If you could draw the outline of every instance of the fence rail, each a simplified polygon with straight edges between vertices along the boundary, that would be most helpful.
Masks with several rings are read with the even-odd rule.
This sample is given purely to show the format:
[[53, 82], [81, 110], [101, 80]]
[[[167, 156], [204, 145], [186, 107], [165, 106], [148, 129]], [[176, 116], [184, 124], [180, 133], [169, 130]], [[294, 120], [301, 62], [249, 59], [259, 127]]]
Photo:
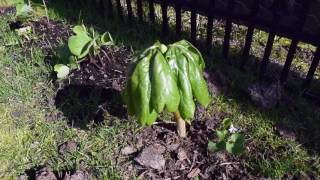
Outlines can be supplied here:
[[[260, 77], [263, 77], [266, 71], [274, 41], [276, 35], [288, 38], [292, 40], [287, 56], [286, 61], [282, 70], [280, 80], [282, 83], [286, 82], [295, 53], [299, 42], [304, 42], [318, 47], [315, 53], [310, 67], [303, 85], [306, 89], [310, 85], [320, 60], [320, 1], [316, 0], [134, 0], [125, 0], [126, 5], [124, 8], [119, 0], [94, 0], [99, 4], [104, 4], [109, 16], [113, 16], [112, 9], [116, 7], [118, 16], [123, 20], [123, 10], [127, 11], [129, 23], [133, 21], [133, 12], [132, 3], [136, 3], [137, 10], [137, 14], [139, 21], [147, 21], [143, 19], [143, 1], [148, 2], [148, 18], [151, 23], [155, 23], [155, 4], [161, 5], [162, 21], [162, 36], [168, 33], [168, 6], [175, 8], [176, 24], [175, 30], [177, 39], [181, 37], [182, 26], [181, 17], [182, 10], [191, 11], [191, 30], [190, 38], [192, 42], [196, 42], [196, 34], [197, 26], [196, 22], [198, 14], [208, 17], [207, 26], [206, 45], [211, 49], [212, 43], [213, 19], [225, 19], [225, 31], [222, 54], [227, 59], [229, 54], [230, 40], [232, 28], [232, 23], [243, 25], [248, 28], [242, 53], [242, 60], [241, 65], [244, 66], [249, 55], [253, 38], [253, 34], [255, 29], [263, 30], [269, 33], [268, 38], [260, 68]], [[88, 4], [93, 2], [88, 0]]]

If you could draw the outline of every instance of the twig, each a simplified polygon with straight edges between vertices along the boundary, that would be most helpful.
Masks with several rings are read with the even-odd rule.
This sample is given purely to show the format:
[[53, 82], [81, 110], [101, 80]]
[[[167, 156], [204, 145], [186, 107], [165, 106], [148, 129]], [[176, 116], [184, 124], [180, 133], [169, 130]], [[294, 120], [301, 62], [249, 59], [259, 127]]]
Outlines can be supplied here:
[[194, 153], [192, 163], [190, 168], [189, 171], [190, 172], [193, 168], [194, 167], [197, 156], [197, 153]]
[[94, 65], [98, 70], [102, 70], [102, 68], [96, 64], [96, 63], [93, 59], [91, 55], [89, 53], [89, 63]]
[[239, 164], [239, 162], [227, 162], [225, 163], [221, 163], [220, 166], [227, 165], [235, 164]]
[[124, 72], [114, 69], [112, 69], [113, 71], [118, 73], [121, 74]]
[[106, 50], [105, 52], [103, 48], [101, 48], [101, 50], [103, 53], [107, 58], [110, 63], [111, 61], [111, 60], [107, 53], [106, 54]]
[[101, 65], [105, 68], [106, 67], [104, 61], [103, 63], [102, 59], [98, 53], [98, 59]]

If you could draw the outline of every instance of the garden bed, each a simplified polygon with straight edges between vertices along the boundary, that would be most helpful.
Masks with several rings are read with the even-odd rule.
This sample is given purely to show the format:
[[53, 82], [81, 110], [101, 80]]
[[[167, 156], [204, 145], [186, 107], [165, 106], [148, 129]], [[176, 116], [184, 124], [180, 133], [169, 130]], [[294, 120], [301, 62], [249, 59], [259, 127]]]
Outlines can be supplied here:
[[[242, 163], [244, 157], [237, 158], [224, 152], [218, 153], [209, 153], [207, 149], [207, 142], [215, 138], [214, 131], [226, 116], [218, 112], [213, 112], [209, 114], [199, 106], [194, 123], [189, 127], [188, 138], [184, 139], [179, 138], [176, 132], [174, 123], [167, 124], [159, 122], [151, 127], [140, 130], [138, 133], [131, 133], [128, 141], [133, 143], [122, 149], [122, 155], [128, 160], [120, 163], [126, 166], [122, 166], [122, 171], [129, 180], [133, 176], [139, 176], [140, 178], [161, 179], [171, 178], [176, 179], [182, 179], [200, 177], [203, 179], [222, 178], [234, 179], [239, 178], [257, 178], [246, 169]], [[122, 106], [120, 92], [124, 87], [126, 79], [126, 71], [132, 52], [124, 48], [108, 48], [104, 47], [96, 57], [90, 57], [82, 61], [80, 69], [72, 72], [67, 80], [64, 81], [57, 94], [55, 101], [57, 107], [63, 112], [74, 112], [71, 114], [65, 113], [73, 126], [84, 128], [93, 118], [97, 124], [103, 122], [103, 114], [107, 113], [120, 118], [126, 118], [126, 111]], [[61, 22], [51, 21], [49, 25], [44, 18], [31, 24], [38, 37], [52, 37], [35, 43], [47, 53], [49, 44], [57, 45], [60, 38], [65, 41], [70, 33], [70, 27], [63, 25]], [[96, 109], [91, 109], [87, 106], [91, 98], [99, 98]], [[68, 101], [70, 97], [75, 97], [74, 94], [77, 94], [76, 98], [78, 102], [72, 101]], [[53, 26], [54, 29], [58, 28], [59, 35], [51, 30]], [[91, 112], [97, 112], [92, 116], [88, 116]], [[135, 150], [131, 153], [126, 151]], [[79, 103], [80, 102], [79, 106], [73, 107]], [[125, 140], [129, 137], [123, 137]]]

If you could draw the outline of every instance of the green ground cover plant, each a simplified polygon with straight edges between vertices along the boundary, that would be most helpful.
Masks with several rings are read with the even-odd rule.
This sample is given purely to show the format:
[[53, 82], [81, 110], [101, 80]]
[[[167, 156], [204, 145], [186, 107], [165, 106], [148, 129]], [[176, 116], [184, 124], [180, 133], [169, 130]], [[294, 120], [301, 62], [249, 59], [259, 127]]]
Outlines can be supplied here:
[[216, 134], [218, 138], [218, 142], [214, 142], [210, 141], [208, 143], [208, 150], [212, 152], [225, 151], [236, 155], [240, 155], [245, 149], [244, 142], [245, 144], [245, 136], [241, 133], [237, 132], [238, 130], [233, 125], [231, 119], [227, 118], [223, 120], [222, 125], [222, 129], [216, 131]]

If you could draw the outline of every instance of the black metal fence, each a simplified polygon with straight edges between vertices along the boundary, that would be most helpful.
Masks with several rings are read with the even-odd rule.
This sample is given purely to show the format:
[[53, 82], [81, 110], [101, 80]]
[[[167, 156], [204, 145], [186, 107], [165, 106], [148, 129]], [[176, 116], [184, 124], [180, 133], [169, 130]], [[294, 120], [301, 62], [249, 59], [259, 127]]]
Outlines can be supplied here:
[[[133, 11], [132, 4], [136, 3], [136, 13], [139, 21], [147, 21], [143, 16], [143, 1], [148, 4], [148, 21], [155, 24], [155, 4], [161, 5], [162, 21], [162, 35], [168, 34], [168, 6], [174, 7], [175, 13], [175, 33], [178, 40], [181, 36], [182, 26], [182, 22], [181, 18], [182, 10], [186, 10], [191, 12], [191, 30], [190, 38], [192, 42], [196, 42], [197, 16], [199, 14], [207, 17], [206, 44], [208, 48], [212, 48], [213, 19], [225, 19], [225, 26], [224, 39], [222, 53], [227, 60], [229, 54], [231, 31], [232, 33], [232, 23], [243, 25], [247, 27], [247, 31], [245, 40], [245, 44], [242, 51], [242, 58], [241, 65], [244, 66], [249, 55], [253, 38], [254, 30], [257, 29], [265, 31], [269, 33], [267, 42], [260, 67], [260, 77], [263, 77], [266, 72], [274, 41], [276, 35], [288, 38], [292, 40], [285, 63], [282, 70], [280, 80], [282, 83], [286, 82], [297, 47], [299, 42], [304, 42], [316, 46], [317, 48], [307, 75], [303, 84], [305, 88], [309, 86], [312, 80], [320, 60], [320, 1], [317, 0], [125, 0], [125, 6], [122, 6], [121, 0], [95, 0], [97, 7], [102, 11], [106, 11], [109, 16], [114, 16], [112, 8], [116, 8], [118, 16], [123, 19], [123, 11], [127, 11], [129, 23], [133, 21]], [[87, 0], [87, 4], [93, 1]]]

